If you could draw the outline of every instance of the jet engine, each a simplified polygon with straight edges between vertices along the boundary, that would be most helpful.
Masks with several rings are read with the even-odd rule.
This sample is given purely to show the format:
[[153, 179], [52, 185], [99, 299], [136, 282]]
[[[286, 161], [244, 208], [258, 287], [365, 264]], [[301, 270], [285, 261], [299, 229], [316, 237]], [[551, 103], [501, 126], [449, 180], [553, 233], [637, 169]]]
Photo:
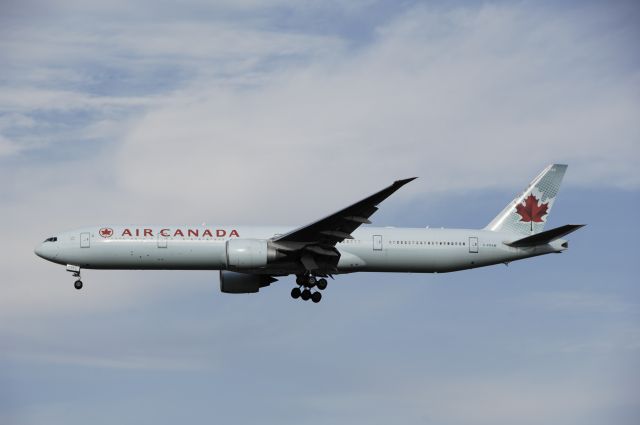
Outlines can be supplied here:
[[252, 293], [258, 292], [260, 288], [265, 287], [276, 281], [273, 277], [265, 275], [260, 275], [243, 273], [221, 270], [220, 273], [220, 292], [233, 294]]
[[227, 267], [232, 270], [247, 270], [265, 267], [268, 263], [273, 261], [281, 255], [274, 248], [270, 246], [267, 240], [249, 239], [231, 239], [226, 242], [226, 253]]

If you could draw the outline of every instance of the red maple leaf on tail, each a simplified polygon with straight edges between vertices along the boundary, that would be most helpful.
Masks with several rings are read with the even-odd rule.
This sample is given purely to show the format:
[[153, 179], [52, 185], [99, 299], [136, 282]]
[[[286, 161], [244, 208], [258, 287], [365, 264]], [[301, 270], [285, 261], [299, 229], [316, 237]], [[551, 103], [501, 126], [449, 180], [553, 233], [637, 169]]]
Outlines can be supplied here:
[[547, 214], [548, 208], [548, 203], [539, 203], [538, 199], [533, 195], [530, 194], [527, 198], [525, 198], [524, 202], [516, 205], [516, 211], [521, 217], [520, 222], [531, 222], [531, 231], [533, 222], [543, 222], [543, 217]]

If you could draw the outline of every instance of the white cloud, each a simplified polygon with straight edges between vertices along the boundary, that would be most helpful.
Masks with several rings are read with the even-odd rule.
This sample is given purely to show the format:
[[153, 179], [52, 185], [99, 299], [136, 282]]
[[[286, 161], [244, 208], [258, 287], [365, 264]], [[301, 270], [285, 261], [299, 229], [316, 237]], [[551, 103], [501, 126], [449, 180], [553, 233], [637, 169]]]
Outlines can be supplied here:
[[[210, 209], [223, 200], [229, 217], [257, 218], [244, 211], [251, 205], [286, 201], [279, 188], [286, 186], [288, 192], [312, 195], [328, 193], [323, 199], [353, 200], [340, 188], [348, 188], [350, 193], [365, 193], [397, 177], [419, 175], [425, 179], [414, 184], [414, 192], [472, 189], [507, 185], [518, 188], [550, 161], [568, 161], [573, 184], [638, 187], [640, 178], [637, 168], [640, 103], [637, 92], [629, 89], [637, 82], [637, 72], [618, 68], [615, 61], [608, 67], [600, 62], [611, 58], [615, 37], [603, 38], [587, 33], [589, 21], [574, 22], [570, 16], [552, 16], [521, 6], [487, 6], [476, 9], [437, 12], [417, 7], [379, 30], [379, 37], [363, 51], [343, 53], [341, 58], [316, 56], [309, 63], [272, 73], [251, 91], [228, 86], [205, 76], [171, 95], [158, 108], [153, 107], [122, 141], [116, 169], [123, 187], [141, 196], [164, 197], [169, 190], [174, 198], [192, 203], [206, 192], [212, 195], [200, 201]], [[598, 167], [590, 166], [597, 157]]]
[[0, 157], [13, 155], [20, 151], [20, 146], [16, 143], [8, 139], [0, 134]]
[[[639, 100], [633, 88], [639, 79], [635, 70], [621, 68], [625, 33], [599, 34], [592, 29], [599, 20], [585, 12], [578, 21], [568, 14], [552, 14], [523, 4], [436, 10], [416, 6], [378, 29], [376, 38], [365, 48], [352, 51], [340, 38], [266, 29], [263, 21], [248, 19], [234, 26], [221, 19], [197, 21], [163, 19], [135, 24], [108, 19], [92, 25], [14, 29], [4, 41], [4, 49], [20, 66], [22, 84], [3, 89], [0, 104], [15, 110], [88, 110], [100, 115], [116, 108], [122, 117], [127, 108], [146, 108], [146, 116], [117, 134], [123, 134], [117, 171], [125, 188], [140, 196], [164, 194], [171, 183], [179, 182], [186, 200], [192, 202], [217, 182], [227, 179], [240, 169], [247, 182], [231, 191], [218, 184], [215, 191], [226, 200], [240, 193], [265, 194], [257, 200], [272, 199], [278, 192], [275, 182], [287, 181], [295, 191], [341, 186], [358, 171], [354, 191], [369, 191], [392, 178], [416, 174], [425, 178], [414, 191], [430, 191], [505, 185], [519, 187], [548, 161], [569, 161], [573, 183], [638, 187], [640, 178], [636, 170]], [[86, 87], [103, 83], [111, 77], [91, 74], [91, 64], [116, 69], [115, 81], [142, 82], [145, 77], [160, 79], [145, 95], [104, 96], [86, 92]], [[177, 73], [175, 87], [153, 73], [157, 69]], [[106, 9], [125, 14], [129, 6], [116, 4]], [[73, 2], [61, 2], [62, 9], [81, 7]], [[57, 81], [67, 87], [46, 87], [46, 81]], [[157, 165], [171, 163], [171, 172]], [[151, 170], [140, 177], [140, 169]]]

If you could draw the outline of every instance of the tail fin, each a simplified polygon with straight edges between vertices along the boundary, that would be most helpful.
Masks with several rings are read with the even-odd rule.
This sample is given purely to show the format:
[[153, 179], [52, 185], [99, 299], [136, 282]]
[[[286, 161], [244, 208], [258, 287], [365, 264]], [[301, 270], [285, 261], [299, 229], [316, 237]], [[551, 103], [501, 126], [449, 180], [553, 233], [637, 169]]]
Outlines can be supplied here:
[[564, 164], [551, 164], [542, 171], [529, 185], [524, 191], [513, 200], [486, 226], [484, 230], [503, 231], [526, 235], [542, 232], [558, 192], [565, 173], [568, 166]]

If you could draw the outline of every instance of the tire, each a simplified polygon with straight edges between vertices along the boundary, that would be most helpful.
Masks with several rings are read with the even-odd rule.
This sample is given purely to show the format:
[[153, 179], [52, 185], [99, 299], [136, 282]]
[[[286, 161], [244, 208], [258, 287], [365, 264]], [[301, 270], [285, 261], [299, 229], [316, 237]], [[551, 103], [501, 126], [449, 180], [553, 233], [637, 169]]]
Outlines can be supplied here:
[[320, 279], [319, 279], [317, 283], [317, 287], [319, 290], [323, 290], [327, 288], [328, 283], [326, 279], [322, 278]]
[[315, 292], [311, 295], [311, 300], [315, 303], [319, 303], [322, 298], [322, 294], [319, 292]]
[[80, 280], [76, 280], [74, 283], [74, 285], [75, 289], [79, 290], [82, 289], [83, 285], [82, 281]]
[[311, 297], [311, 292], [307, 289], [306, 289], [302, 291], [301, 296], [301, 297], [304, 301], [308, 301]]
[[295, 299], [297, 299], [301, 296], [301, 292], [300, 288], [296, 287], [294, 287], [291, 292], [291, 297]]

